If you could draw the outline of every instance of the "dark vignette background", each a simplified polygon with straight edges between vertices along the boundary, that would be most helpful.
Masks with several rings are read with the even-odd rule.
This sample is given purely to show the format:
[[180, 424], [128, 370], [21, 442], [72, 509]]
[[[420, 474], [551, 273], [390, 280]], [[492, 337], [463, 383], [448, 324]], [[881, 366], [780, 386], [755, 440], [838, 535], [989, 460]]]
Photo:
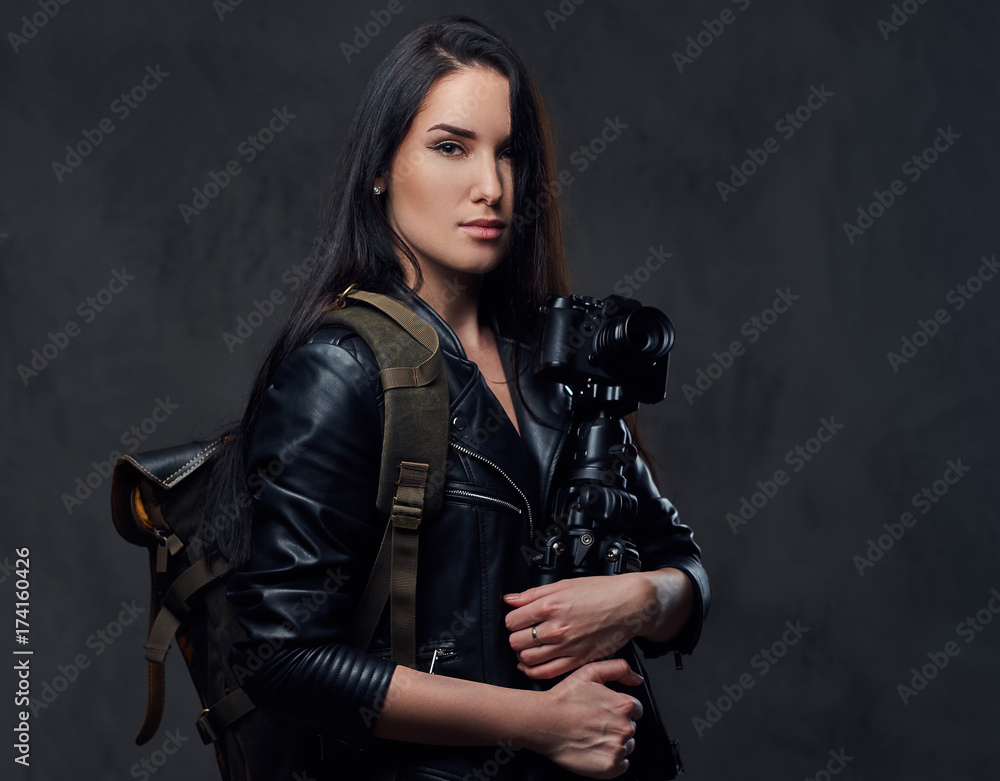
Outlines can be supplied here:
[[[903, 2], [914, 14], [895, 30], [877, 25], [895, 12], [889, 2], [563, 2], [561, 21], [537, 3], [408, 2], [349, 63], [341, 49], [386, 3], [244, 3], [220, 14], [209, 0], [166, 3], [70, 2], [17, 49], [5, 39], [0, 67], [0, 289], [3, 293], [3, 511], [0, 562], [13, 563], [17, 546], [31, 547], [32, 695], [65, 675], [70, 684], [31, 719], [31, 770], [13, 764], [13, 747], [0, 752], [3, 778], [125, 779], [171, 735], [186, 740], [155, 776], [157, 781], [212, 777], [213, 759], [192, 728], [198, 705], [175, 651], [163, 731], [144, 748], [132, 744], [145, 700], [144, 613], [108, 644], [125, 601], [147, 606], [144, 556], [117, 537], [108, 515], [108, 479], [70, 512], [63, 497], [104, 464], [160, 402], [176, 408], [141, 446], [144, 450], [209, 435], [235, 415], [284, 308], [231, 351], [221, 338], [274, 290], [290, 293], [296, 265], [308, 256], [319, 206], [352, 107], [370, 70], [392, 42], [421, 21], [445, 12], [468, 11], [507, 34], [530, 63], [546, 99], [560, 143], [559, 164], [574, 179], [562, 195], [576, 291], [599, 296], [623, 288], [669, 312], [678, 331], [668, 401], [643, 411], [645, 436], [661, 466], [662, 484], [702, 543], [716, 598], [701, 644], [680, 673], [665, 659], [649, 666], [693, 779], [815, 777], [840, 752], [843, 778], [987, 778], [994, 772], [999, 626], [985, 623], [993, 589], [1000, 586], [996, 503], [998, 281], [985, 281], [959, 311], [954, 291], [995, 255], [997, 100], [997, 9], [992, 3]], [[13, 574], [0, 570], [0, 643], [5, 653], [0, 744], [13, 745]], [[187, 225], [177, 210], [233, 158], [244, 170]], [[115, 130], [61, 182], [51, 167], [107, 116]], [[296, 117], [252, 163], [236, 148], [283, 106]], [[907, 190], [851, 242], [843, 228], [898, 178]], [[111, 109], [113, 100], [140, 83], [149, 65], [169, 74], [124, 120]], [[724, 201], [717, 187], [771, 136], [780, 147]], [[898, 689], [951, 642], [960, 653], [906, 703]], [[844, 427], [796, 472], [784, 457], [830, 419]], [[972, 468], [923, 514], [911, 499], [958, 461]], [[940, 308], [951, 317], [905, 364], [887, 360]], [[81, 329], [35, 377], [18, 373], [71, 320]], [[958, 138], [913, 182], [901, 166], [933, 144], [940, 128]], [[774, 124], [806, 102], [813, 88], [829, 97], [787, 140]], [[789, 479], [744, 525], [731, 523], [780, 468]], [[0, 14], [0, 32], [19, 34], [36, 0], [11, 0]], [[121, 270], [135, 278], [98, 314], [85, 305]], [[888, 531], [906, 533], [859, 575], [860, 557]], [[590, 161], [579, 151], [615, 122], [620, 134]], [[679, 69], [675, 56], [700, 35], [711, 44]], [[796, 299], [775, 321], [766, 312], [780, 291]], [[726, 8], [734, 15], [716, 39], [704, 30]], [[713, 368], [735, 340], [746, 352]], [[773, 323], [755, 337], [751, 317], [763, 315]], [[786, 632], [786, 622], [808, 628], [801, 640]], [[910, 510], [916, 524], [893, 527]], [[760, 652], [786, 653], [766, 664]]]

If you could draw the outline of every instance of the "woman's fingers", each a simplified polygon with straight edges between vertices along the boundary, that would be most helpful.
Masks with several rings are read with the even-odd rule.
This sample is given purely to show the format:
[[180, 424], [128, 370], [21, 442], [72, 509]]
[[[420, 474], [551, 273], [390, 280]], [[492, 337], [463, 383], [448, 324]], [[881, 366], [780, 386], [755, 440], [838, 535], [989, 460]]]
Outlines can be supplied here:
[[524, 663], [518, 664], [518, 669], [529, 678], [535, 680], [547, 680], [564, 674], [573, 671], [577, 666], [574, 659], [567, 657], [559, 657], [540, 664], [529, 665]]
[[604, 684], [611, 682], [617, 682], [627, 685], [639, 685], [644, 681], [643, 677], [632, 670], [627, 661], [623, 659], [617, 658], [598, 661], [587, 664], [580, 668], [575, 674], [588, 680]]
[[[549, 625], [539, 624], [534, 627], [535, 633], [533, 637], [531, 628], [512, 633], [509, 638], [509, 644], [516, 653], [519, 663], [518, 668], [529, 678], [539, 680], [552, 678], [572, 671], [607, 655], [618, 647], [571, 639], [559, 640], [553, 637], [551, 641], [543, 641], [549, 632]], [[538, 637], [541, 644], [535, 642], [534, 637]]]
[[633, 671], [624, 659], [610, 659], [584, 665], [551, 689], [551, 694], [562, 704], [564, 723], [564, 738], [556, 742], [546, 754], [560, 765], [581, 775], [601, 779], [617, 778], [629, 768], [628, 756], [635, 750], [636, 720], [642, 716], [642, 705], [633, 697], [607, 688], [607, 684], [615, 682], [636, 686], [643, 679]]

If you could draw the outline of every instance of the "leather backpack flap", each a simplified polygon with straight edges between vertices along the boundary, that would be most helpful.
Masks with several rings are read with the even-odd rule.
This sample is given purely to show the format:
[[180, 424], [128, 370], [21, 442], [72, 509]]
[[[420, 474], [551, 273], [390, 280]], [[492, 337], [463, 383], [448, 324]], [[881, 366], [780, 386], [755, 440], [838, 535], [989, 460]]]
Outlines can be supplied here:
[[[132, 455], [121, 456], [116, 463], [112, 478], [111, 507], [113, 522], [120, 535], [130, 543], [146, 547], [155, 547], [158, 543], [156, 532], [158, 528], [167, 534], [172, 532], [182, 534], [186, 537], [196, 534], [200, 518], [190, 520], [185, 513], [182, 530], [175, 512], [164, 513], [161, 505], [172, 500], [170, 491], [180, 483], [194, 475], [217, 454], [223, 442], [221, 438], [213, 441], [198, 442]], [[166, 524], [165, 515], [171, 516], [173, 524]], [[207, 475], [199, 476], [207, 483]]]

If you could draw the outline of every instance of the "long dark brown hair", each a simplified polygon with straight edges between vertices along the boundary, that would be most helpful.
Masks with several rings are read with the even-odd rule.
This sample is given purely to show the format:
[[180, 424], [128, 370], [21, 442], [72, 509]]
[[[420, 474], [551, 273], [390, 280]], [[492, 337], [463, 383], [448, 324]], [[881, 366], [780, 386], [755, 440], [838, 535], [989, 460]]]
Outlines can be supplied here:
[[279, 364], [317, 329], [325, 310], [348, 285], [375, 292], [386, 292], [392, 280], [404, 280], [400, 256], [413, 266], [418, 291], [422, 279], [416, 258], [388, 222], [383, 200], [373, 193], [374, 180], [390, 171], [397, 151], [429, 89], [438, 79], [463, 67], [488, 67], [508, 79], [511, 114], [511, 151], [514, 169], [514, 199], [511, 237], [506, 258], [482, 280], [481, 305], [495, 313], [502, 333], [526, 344], [535, 343], [539, 308], [549, 294], [567, 295], [568, 276], [558, 203], [551, 190], [556, 174], [552, 134], [538, 91], [523, 61], [506, 40], [484, 24], [465, 16], [448, 16], [418, 27], [398, 42], [375, 69], [355, 109], [329, 190], [324, 216], [313, 253], [317, 262], [256, 378], [242, 421], [229, 433], [216, 472], [206, 519], [210, 533], [209, 556], [221, 556], [239, 564], [249, 555], [252, 476], [246, 475], [250, 444], [264, 395]]

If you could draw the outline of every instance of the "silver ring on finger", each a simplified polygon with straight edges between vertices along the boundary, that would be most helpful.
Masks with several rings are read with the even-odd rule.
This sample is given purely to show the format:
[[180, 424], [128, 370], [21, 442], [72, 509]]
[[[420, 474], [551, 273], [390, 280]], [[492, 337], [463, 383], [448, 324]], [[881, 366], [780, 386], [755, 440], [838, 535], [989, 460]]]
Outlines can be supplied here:
[[533, 640], [537, 647], [540, 647], [544, 645], [537, 635], [536, 630], [537, 625], [533, 625], [531, 629], [531, 635]]

